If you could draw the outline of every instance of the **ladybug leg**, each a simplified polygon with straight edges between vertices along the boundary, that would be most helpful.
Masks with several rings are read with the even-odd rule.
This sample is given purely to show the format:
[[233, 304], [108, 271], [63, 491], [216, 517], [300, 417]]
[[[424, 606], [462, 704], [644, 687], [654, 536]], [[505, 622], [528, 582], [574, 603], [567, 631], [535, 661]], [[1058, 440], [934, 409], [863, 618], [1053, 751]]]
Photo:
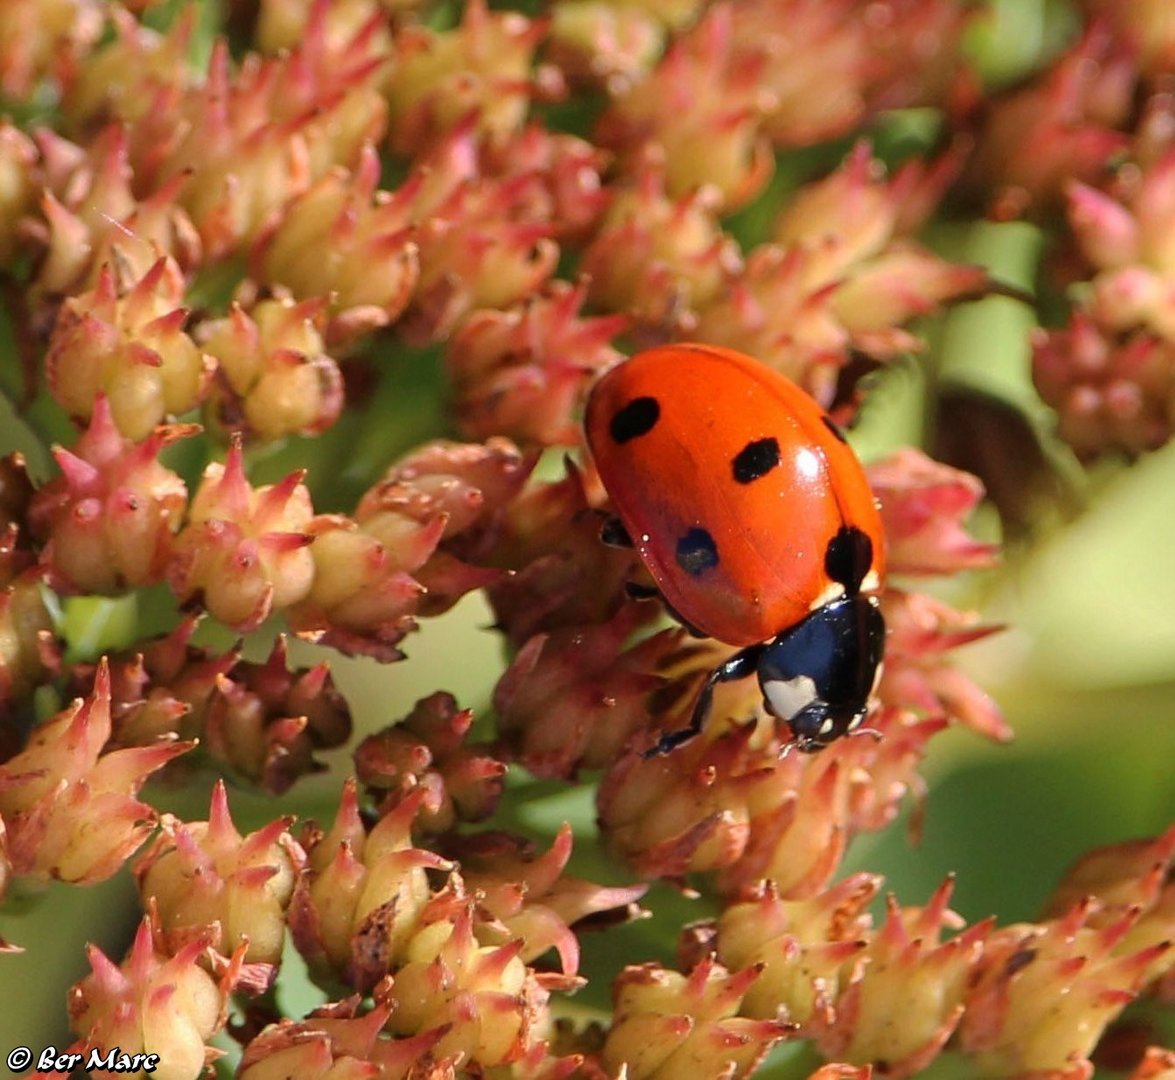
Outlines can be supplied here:
[[[606, 515], [600, 528], [600, 540], [607, 546], [631, 550], [635, 547], [631, 537], [618, 517], [614, 515]], [[660, 591], [655, 587], [632, 581], [625, 581], [623, 586], [626, 594], [629, 598], [640, 601], [660, 598]]]
[[646, 759], [667, 754], [700, 733], [710, 712], [714, 687], [718, 683], [743, 679], [756, 673], [763, 646], [757, 645], [740, 651], [714, 670], [709, 675], [696, 702], [687, 727], [663, 734], [654, 746], [641, 755]]
[[[691, 637], [698, 639], [708, 638], [710, 636], [697, 628], [681, 616], [679, 612], [662, 596], [661, 599], [669, 615], [683, 627], [688, 632]], [[729, 676], [729, 678], [742, 678], [742, 675]], [[733, 662], [738, 657], [734, 657], [729, 663]], [[728, 681], [724, 679], [718, 681]]]
[[618, 516], [608, 514], [604, 519], [600, 531], [600, 539], [606, 546], [631, 549], [635, 547], [633, 540]]
[[624, 591], [629, 598], [640, 601], [656, 599], [660, 599], [668, 614], [676, 621], [694, 638], [702, 639], [710, 636], [698, 629], [683, 618], [664, 597], [658, 589], [638, 582], [626, 581], [624, 585]]
[[[618, 516], [606, 515], [603, 520], [600, 531], [600, 541], [607, 546], [631, 550], [635, 548], [634, 542]], [[625, 581], [623, 586], [626, 594], [629, 598], [639, 601], [657, 599], [661, 597], [660, 591], [655, 587], [632, 581]]]
[[[631, 599], [640, 600], [661, 599], [670, 615], [678, 622], [695, 638], [704, 638], [709, 636], [686, 621], [664, 598], [658, 589], [636, 582], [626, 581], [624, 585], [625, 592]], [[600, 532], [601, 542], [608, 546], [629, 549], [635, 548], [635, 543], [618, 516], [609, 515], [604, 518]]]

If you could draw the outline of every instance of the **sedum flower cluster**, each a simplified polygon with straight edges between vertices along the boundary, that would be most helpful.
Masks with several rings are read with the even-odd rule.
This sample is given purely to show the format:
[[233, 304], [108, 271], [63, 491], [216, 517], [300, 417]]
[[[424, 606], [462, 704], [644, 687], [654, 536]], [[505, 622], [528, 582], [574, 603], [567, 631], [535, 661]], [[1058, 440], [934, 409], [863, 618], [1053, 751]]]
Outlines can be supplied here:
[[[1002, 5], [946, 0], [563, 0], [515, 5], [476, 0], [265, 0], [252, 4], [5, 0], [0, 14], [0, 909], [36, 908], [41, 891], [124, 878], [139, 898], [124, 951], [87, 948], [89, 970], [60, 1000], [78, 1053], [158, 1054], [160, 1075], [428, 1080], [724, 1080], [753, 1075], [904, 1078], [957, 1058], [978, 1076], [1085, 1080], [1103, 1060], [1139, 1080], [1175, 1076], [1175, 829], [1092, 849], [1067, 872], [1034, 922], [968, 921], [951, 909], [952, 877], [917, 904], [884, 893], [883, 876], [847, 865], [861, 838], [934, 810], [923, 764], [950, 740], [1006, 744], [1013, 729], [956, 650], [999, 633], [977, 586], [1004, 555], [984, 499], [989, 485], [1010, 537], [1032, 533], [1042, 440], [1076, 462], [1145, 459], [1175, 431], [1175, 27], [1161, 2], [1077, 0], [1022, 80], [995, 86], [978, 46]], [[642, 346], [693, 339], [746, 351], [800, 384], [858, 439], [887, 532], [886, 659], [863, 732], [813, 755], [793, 752], [750, 681], [720, 685], [704, 732], [668, 756], [644, 756], [662, 732], [684, 727], [706, 675], [734, 651], [669, 620], [634, 552], [600, 542], [609, 501], [585, 449], [579, 421], [593, 378]], [[415, 630], [479, 594], [502, 658], [480, 700], [462, 701], [441, 684], [408, 707], [360, 718], [330, 663], [342, 656], [388, 687], [423, 654]], [[1023, 423], [983, 427], [982, 400], [946, 393], [950, 314], [992, 302], [1035, 313], [1022, 347], [1022, 387], [1051, 420], [1010, 470]], [[1049, 239], [1036, 282], [1012, 281], [951, 235], [1013, 221]], [[553, 792], [591, 796], [597, 827], [527, 828], [527, 808]], [[902, 424], [913, 379], [945, 434]], [[245, 792], [267, 799], [264, 821], [232, 809]], [[677, 890], [694, 913], [681, 921], [654, 882]], [[310, 987], [316, 1003], [291, 1007], [288, 986]], [[1119, 1016], [1143, 1002], [1142, 1039]], [[0, 954], [38, 947], [19, 932]]]

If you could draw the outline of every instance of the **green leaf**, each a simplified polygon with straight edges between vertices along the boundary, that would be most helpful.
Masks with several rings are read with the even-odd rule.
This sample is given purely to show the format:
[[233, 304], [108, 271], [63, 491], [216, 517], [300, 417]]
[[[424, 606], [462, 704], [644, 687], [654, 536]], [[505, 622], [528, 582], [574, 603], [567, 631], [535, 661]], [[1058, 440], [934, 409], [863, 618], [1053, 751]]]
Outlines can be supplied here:
[[1015, 624], [1023, 668], [1057, 686], [1084, 690], [1168, 681], [1175, 670], [1175, 577], [1171, 570], [1172, 529], [1175, 524], [1175, 443], [1170, 443], [1112, 477], [1081, 518], [1037, 545], [1016, 563], [988, 610], [992, 617]]
[[993, 87], [1005, 85], [1026, 77], [1044, 65], [1077, 31], [1077, 14], [1069, 0], [988, 0], [984, 14], [972, 22], [966, 41], [968, 54], [978, 68], [985, 83]]
[[[1046, 741], [1030, 737], [1006, 747], [984, 746], [971, 733], [953, 733], [950, 738], [968, 742], [971, 759], [940, 771], [929, 793], [920, 842], [915, 846], [900, 825], [855, 841], [840, 875], [862, 870], [886, 874], [886, 886], [905, 904], [922, 904], [950, 873], [958, 875], [951, 906], [971, 922], [997, 913], [1002, 924], [1036, 917], [1068, 865], [1092, 847], [1158, 834], [1175, 819], [1175, 786], [1170, 784], [1170, 762], [1175, 761], [1175, 728], [1167, 711], [1144, 718], [1131, 708], [1114, 716], [1112, 723], [1088, 723], [1074, 715], [1052, 729], [1053, 737]], [[1018, 730], [1034, 724], [1029, 703], [1009, 702], [1009, 719]]]

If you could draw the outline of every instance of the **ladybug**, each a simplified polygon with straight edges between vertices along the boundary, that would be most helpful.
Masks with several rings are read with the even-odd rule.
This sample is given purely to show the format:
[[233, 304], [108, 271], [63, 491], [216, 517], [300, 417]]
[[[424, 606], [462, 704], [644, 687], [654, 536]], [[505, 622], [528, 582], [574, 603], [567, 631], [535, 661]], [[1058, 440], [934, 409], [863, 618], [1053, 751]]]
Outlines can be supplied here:
[[788, 723], [796, 749], [812, 752], [859, 728], [882, 661], [885, 627], [876, 596], [884, 576], [885, 546], [880, 514], [865, 473], [839, 428], [811, 397], [784, 376], [752, 358], [729, 349], [701, 344], [672, 344], [640, 352], [606, 372], [593, 387], [586, 407], [585, 430], [590, 452], [619, 517], [604, 529], [604, 540], [633, 544], [671, 612], [692, 630], [741, 649], [709, 675], [686, 728], [665, 734], [646, 756], [668, 752], [702, 730], [716, 683], [757, 675], [768, 713]]

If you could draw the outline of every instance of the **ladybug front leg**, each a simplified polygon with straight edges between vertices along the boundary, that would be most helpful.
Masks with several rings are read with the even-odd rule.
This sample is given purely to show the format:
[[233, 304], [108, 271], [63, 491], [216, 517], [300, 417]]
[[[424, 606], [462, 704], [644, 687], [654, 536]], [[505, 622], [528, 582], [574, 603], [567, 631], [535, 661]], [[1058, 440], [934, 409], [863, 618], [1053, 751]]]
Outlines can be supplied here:
[[[664, 598], [660, 590], [653, 586], [639, 582], [625, 581], [624, 588], [626, 595], [631, 599], [641, 601], [655, 599], [660, 599], [671, 616], [677, 621], [695, 638], [704, 638], [709, 636], [685, 620]], [[605, 517], [600, 532], [600, 539], [607, 546], [624, 549], [634, 549], [635, 545], [630, 535], [618, 516], [610, 515]]]
[[619, 517], [610, 514], [605, 516], [600, 529], [600, 540], [607, 546], [629, 549], [633, 549], [635, 545], [630, 535]]
[[718, 683], [743, 679], [756, 673], [763, 645], [755, 645], [740, 651], [710, 673], [694, 706], [688, 727], [663, 734], [654, 746], [641, 755], [646, 759], [669, 753], [701, 732], [711, 708], [714, 686]]
[[[608, 515], [604, 518], [600, 531], [600, 539], [606, 546], [628, 550], [633, 550], [635, 545], [630, 535], [618, 516]], [[656, 587], [633, 581], [626, 581], [623, 586], [627, 597], [636, 600], [648, 600], [661, 598], [660, 592]]]

